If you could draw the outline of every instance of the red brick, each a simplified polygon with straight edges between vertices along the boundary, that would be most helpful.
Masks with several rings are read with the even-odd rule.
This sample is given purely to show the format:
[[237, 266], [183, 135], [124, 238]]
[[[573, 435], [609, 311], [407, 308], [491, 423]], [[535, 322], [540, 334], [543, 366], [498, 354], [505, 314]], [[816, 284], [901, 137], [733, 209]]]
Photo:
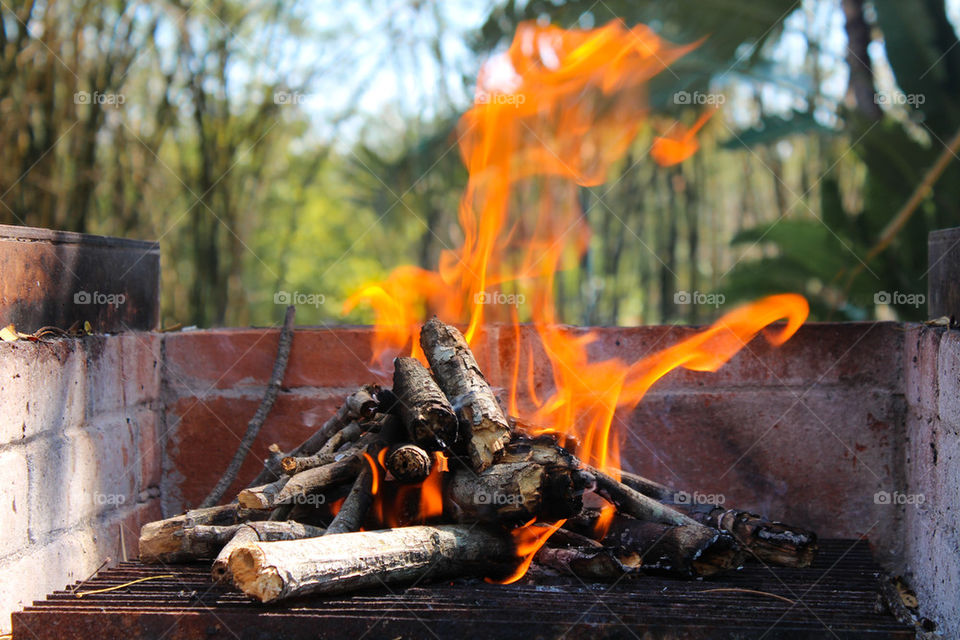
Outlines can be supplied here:
[[[275, 358], [279, 331], [256, 329], [223, 329], [172, 334], [166, 337], [166, 383], [174, 387], [185, 386], [200, 391], [210, 388], [224, 389], [247, 386], [263, 386], [269, 378]], [[284, 382], [287, 387], [310, 386], [314, 387], [359, 385], [378, 379], [370, 367], [372, 331], [368, 328], [339, 328], [335, 329], [297, 329]]]
[[[702, 388], [787, 386], [805, 388], [815, 383], [819, 385], [840, 384], [897, 388], [900, 384], [903, 370], [900, 353], [903, 338], [901, 326], [894, 323], [811, 323], [803, 327], [784, 345], [776, 348], [759, 336], [716, 372], [697, 372], [677, 368], [655, 384], [654, 390], [678, 390]], [[649, 326], [598, 328], [566, 327], [565, 332], [574, 338], [595, 337], [586, 349], [591, 362], [615, 358], [629, 364], [674, 345], [703, 329], [694, 327]], [[518, 346], [524, 363], [533, 349], [537, 393], [548, 393], [553, 385], [551, 367], [533, 326], [525, 325], [517, 329], [502, 326], [497, 337], [501, 376], [497, 384], [508, 384]], [[526, 366], [521, 366], [521, 376], [525, 376]]]
[[[207, 397], [201, 401], [195, 397], [180, 398], [170, 409], [166, 420], [171, 427], [167, 447], [168, 468], [174, 473], [167, 475], [178, 484], [165, 490], [173, 491], [173, 499], [178, 492], [184, 509], [198, 505], [218, 481], [238, 447], [250, 419], [254, 414], [260, 401], [259, 397]], [[322, 398], [281, 393], [243, 465], [237, 480], [228, 490], [226, 496], [231, 499], [258, 474], [270, 443], [277, 443], [284, 449], [292, 448], [308, 437], [330, 417], [346, 395], [345, 391]]]

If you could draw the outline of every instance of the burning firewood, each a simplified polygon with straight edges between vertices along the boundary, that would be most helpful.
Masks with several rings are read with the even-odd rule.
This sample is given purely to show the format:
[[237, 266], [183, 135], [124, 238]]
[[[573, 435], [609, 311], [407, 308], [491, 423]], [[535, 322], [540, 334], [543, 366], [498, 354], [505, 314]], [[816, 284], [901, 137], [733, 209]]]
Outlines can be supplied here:
[[478, 527], [444, 525], [433, 527], [423, 526], [405, 527], [379, 531], [347, 533], [293, 541], [245, 543], [234, 548], [227, 563], [237, 587], [248, 595], [264, 602], [313, 593], [337, 593], [413, 580], [429, 574], [432, 578], [484, 574], [492, 564], [509, 562], [514, 556], [514, 547], [508, 535]]
[[458, 443], [458, 419], [449, 401], [425, 367], [415, 358], [395, 358], [394, 363], [394, 394], [397, 398], [399, 411], [411, 439], [416, 443], [430, 450], [451, 448]]
[[470, 349], [459, 330], [434, 318], [427, 322], [421, 329], [420, 343], [440, 387], [455, 409], [466, 435], [466, 451], [474, 471], [481, 472], [493, 463], [495, 455], [501, 451], [510, 438], [510, 427], [498, 402], [482, 373]]
[[815, 558], [818, 547], [817, 535], [812, 531], [769, 520], [755, 514], [721, 507], [714, 507], [708, 510], [698, 510], [691, 513], [692, 517], [705, 524], [716, 528], [729, 534], [752, 555], [763, 562], [780, 566], [797, 567], [809, 567]]
[[429, 475], [432, 468], [432, 459], [429, 453], [415, 444], [409, 443], [404, 443], [394, 446], [388, 453], [384, 461], [385, 467], [398, 482], [408, 484], [422, 483]]
[[[287, 456], [274, 455], [261, 477], [269, 479], [241, 491], [235, 504], [199, 510], [143, 527], [140, 554], [145, 563], [213, 559], [216, 579], [232, 579], [241, 590], [265, 602], [308, 593], [343, 591], [418, 578], [428, 569], [431, 576], [490, 574], [492, 567], [501, 567], [510, 580], [522, 575], [532, 561], [539, 571], [571, 573], [585, 579], [614, 579], [626, 573], [663, 573], [695, 579], [738, 569], [748, 557], [789, 566], [808, 566], [816, 551], [815, 534], [733, 509], [684, 503], [673, 488], [631, 473], [592, 467], [576, 457], [576, 439], [505, 415], [459, 330], [433, 319], [422, 328], [421, 343], [432, 369], [411, 358], [396, 358], [393, 391], [367, 385], [349, 396], [329, 421]], [[386, 522], [415, 525], [375, 531]], [[590, 494], [591, 507], [585, 508], [584, 494]]]

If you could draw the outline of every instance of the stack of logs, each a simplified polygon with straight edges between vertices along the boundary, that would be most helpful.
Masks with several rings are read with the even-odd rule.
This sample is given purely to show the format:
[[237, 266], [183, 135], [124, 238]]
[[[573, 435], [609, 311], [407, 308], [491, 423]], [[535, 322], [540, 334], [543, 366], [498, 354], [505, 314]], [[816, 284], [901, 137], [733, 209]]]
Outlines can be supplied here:
[[[332, 593], [424, 578], [481, 575], [496, 579], [515, 573], [526, 552], [522, 543], [554, 531], [532, 559], [531, 572], [576, 574], [584, 579], [610, 579], [632, 573], [656, 572], [685, 577], [704, 577], [738, 569], [747, 560], [794, 567], [809, 566], [817, 550], [816, 534], [731, 508], [677, 503], [677, 490], [623, 471], [618, 479], [577, 459], [574, 441], [532, 435], [530, 426], [506, 416], [459, 330], [433, 318], [422, 327], [420, 342], [431, 370], [412, 358], [396, 358], [392, 391], [371, 384], [356, 391], [314, 435], [284, 456], [274, 445], [259, 477], [230, 504], [195, 510], [142, 527], [139, 556], [143, 562], [166, 563], [212, 560], [215, 579], [232, 582], [248, 595], [265, 602], [311, 593]], [[433, 506], [424, 508], [428, 484], [436, 495]]]

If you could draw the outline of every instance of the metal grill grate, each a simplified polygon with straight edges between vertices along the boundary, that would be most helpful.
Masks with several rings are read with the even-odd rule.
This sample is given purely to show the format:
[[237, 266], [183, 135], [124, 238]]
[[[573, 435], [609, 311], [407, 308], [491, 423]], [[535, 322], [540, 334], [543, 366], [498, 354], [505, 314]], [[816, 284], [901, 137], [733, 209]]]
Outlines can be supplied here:
[[[269, 606], [253, 603], [241, 594], [210, 582], [208, 566], [155, 567], [132, 562], [104, 571], [82, 586], [82, 590], [105, 588], [147, 576], [173, 573], [175, 577], [148, 581], [108, 593], [78, 598], [68, 591], [58, 591], [13, 616], [14, 640], [62, 640], [66, 638], [228, 639], [325, 638], [538, 638], [718, 638], [731, 639], [914, 638], [913, 629], [878, 611], [878, 570], [864, 541], [823, 540], [817, 563], [809, 569], [770, 569], [755, 565], [721, 579], [691, 582], [648, 576], [621, 580], [618, 584], [583, 583], [574, 577], [502, 586], [467, 579], [343, 597], [310, 598]], [[730, 587], [775, 593], [795, 601], [794, 606], [769, 596], [704, 590]]]

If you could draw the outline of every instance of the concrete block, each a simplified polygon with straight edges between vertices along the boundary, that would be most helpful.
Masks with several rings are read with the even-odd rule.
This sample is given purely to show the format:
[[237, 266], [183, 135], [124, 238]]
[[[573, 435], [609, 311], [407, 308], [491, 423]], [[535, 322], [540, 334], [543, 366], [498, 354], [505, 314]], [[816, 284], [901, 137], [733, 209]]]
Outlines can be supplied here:
[[0, 453], [0, 521], [3, 525], [0, 529], [0, 558], [19, 552], [28, 544], [28, 477], [27, 464], [24, 448], [18, 447]]
[[84, 415], [86, 384], [86, 372], [85, 352], [81, 340], [65, 339], [46, 343], [32, 343], [24, 341], [12, 343], [0, 343], [0, 393], [4, 399], [3, 410], [0, 414], [0, 445], [19, 442], [45, 432], [53, 432], [81, 425]]

